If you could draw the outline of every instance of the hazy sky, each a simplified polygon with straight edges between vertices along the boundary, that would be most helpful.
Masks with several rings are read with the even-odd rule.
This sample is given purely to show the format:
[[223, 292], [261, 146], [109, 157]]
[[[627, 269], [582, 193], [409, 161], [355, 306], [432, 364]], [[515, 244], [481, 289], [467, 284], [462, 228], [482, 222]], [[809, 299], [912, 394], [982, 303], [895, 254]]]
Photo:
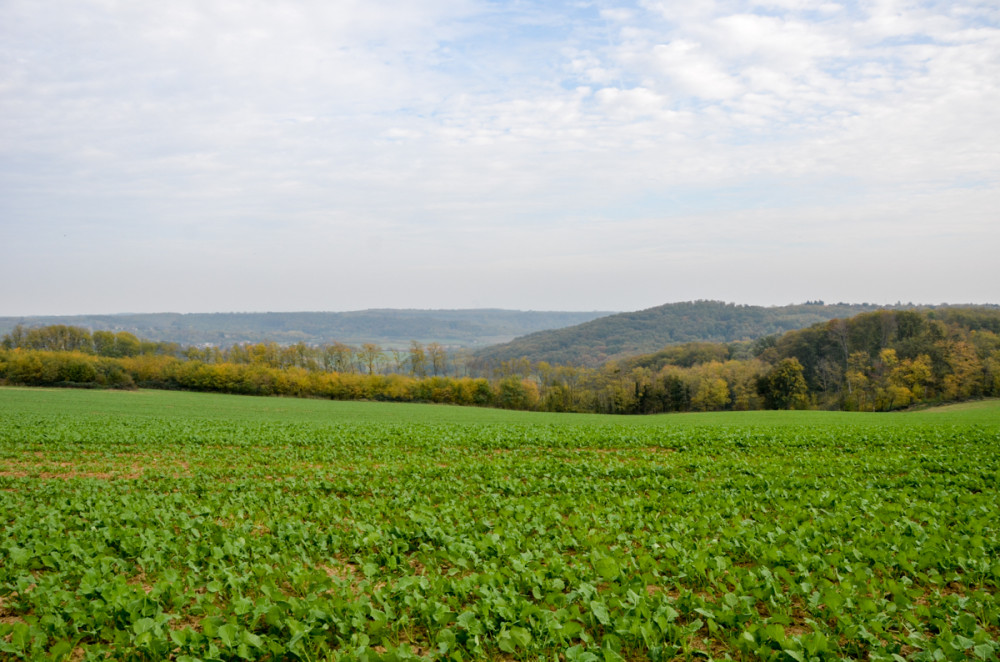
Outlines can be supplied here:
[[1000, 5], [994, 0], [753, 1], [313, 0], [0, 0], [0, 315], [175, 311], [349, 310], [375, 307], [630, 310], [694, 298], [775, 305], [815, 299], [857, 302], [1000, 302]]

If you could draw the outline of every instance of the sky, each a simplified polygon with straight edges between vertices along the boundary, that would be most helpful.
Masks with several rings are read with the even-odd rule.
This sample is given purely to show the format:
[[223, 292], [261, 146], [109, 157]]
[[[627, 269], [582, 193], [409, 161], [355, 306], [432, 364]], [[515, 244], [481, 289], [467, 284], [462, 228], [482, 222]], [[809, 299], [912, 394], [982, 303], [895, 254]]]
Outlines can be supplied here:
[[1000, 303], [1000, 5], [994, 0], [746, 1], [322, 0], [0, 0], [0, 316], [131, 312], [334, 311], [374, 308], [499, 308], [545, 310], [637, 310], [675, 301], [709, 299], [760, 305], [825, 302]]

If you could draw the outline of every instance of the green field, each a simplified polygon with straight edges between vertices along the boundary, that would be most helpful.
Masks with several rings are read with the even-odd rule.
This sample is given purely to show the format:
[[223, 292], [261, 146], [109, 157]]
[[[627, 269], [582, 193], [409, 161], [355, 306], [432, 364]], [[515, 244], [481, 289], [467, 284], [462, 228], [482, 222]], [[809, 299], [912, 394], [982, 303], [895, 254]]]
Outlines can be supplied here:
[[673, 659], [874, 660], [996, 660], [1000, 651], [1000, 406], [996, 401], [910, 413], [767, 412], [623, 417], [532, 413], [422, 405], [335, 402], [160, 392], [74, 391], [2, 388], [0, 400], [0, 659], [304, 659], [669, 660]]

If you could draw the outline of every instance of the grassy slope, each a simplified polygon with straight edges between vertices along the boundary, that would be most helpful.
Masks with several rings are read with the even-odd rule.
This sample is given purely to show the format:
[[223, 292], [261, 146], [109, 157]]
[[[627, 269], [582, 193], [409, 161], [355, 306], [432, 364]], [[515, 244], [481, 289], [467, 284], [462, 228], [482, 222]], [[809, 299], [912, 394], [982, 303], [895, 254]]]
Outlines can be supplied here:
[[790, 425], [797, 426], [840, 424], [967, 424], [1000, 425], [1000, 400], [986, 400], [909, 412], [871, 413], [810, 411], [769, 411], [673, 414], [637, 417], [584, 414], [539, 413], [453, 406], [398, 403], [351, 402], [144, 390], [135, 392], [0, 387], [0, 415], [15, 411], [56, 410], [71, 416], [118, 416], [250, 420], [325, 424], [370, 421], [405, 423], [505, 423], [559, 425], [696, 426]]

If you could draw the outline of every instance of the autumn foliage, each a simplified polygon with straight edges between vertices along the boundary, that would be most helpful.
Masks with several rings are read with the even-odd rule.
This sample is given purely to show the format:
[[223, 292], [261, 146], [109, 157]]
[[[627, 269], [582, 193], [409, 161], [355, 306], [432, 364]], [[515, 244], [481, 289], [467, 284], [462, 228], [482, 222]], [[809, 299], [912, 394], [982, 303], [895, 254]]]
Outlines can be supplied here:
[[183, 348], [173, 343], [148, 343], [124, 332], [95, 331], [65, 325], [16, 330], [3, 338], [0, 354], [0, 380], [9, 384], [119, 388], [153, 388], [242, 394], [408, 402], [423, 402], [533, 410], [639, 414], [664, 412], [818, 408], [884, 412], [923, 403], [947, 402], [1000, 395], [1000, 310], [971, 308], [924, 311], [877, 311], [751, 342], [723, 344], [689, 343], [593, 368], [554, 365], [522, 359], [489, 364], [465, 362], [439, 345], [412, 343], [408, 349], [385, 350], [371, 343], [356, 348], [339, 343], [319, 347], [270, 343]]

